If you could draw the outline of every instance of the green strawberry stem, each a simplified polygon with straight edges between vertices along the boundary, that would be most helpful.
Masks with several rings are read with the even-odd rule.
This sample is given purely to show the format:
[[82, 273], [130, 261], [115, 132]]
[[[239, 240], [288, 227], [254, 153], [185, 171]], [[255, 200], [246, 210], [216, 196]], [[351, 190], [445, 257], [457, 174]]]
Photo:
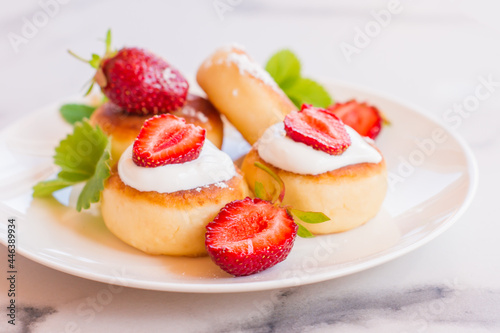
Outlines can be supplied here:
[[106, 34], [105, 43], [105, 55], [109, 55], [113, 53], [112, 49], [111, 48], [111, 29], [108, 29]]
[[[298, 227], [298, 236], [304, 238], [309, 238], [316, 237], [309, 230], [297, 221], [301, 221], [310, 224], [322, 223], [330, 220], [330, 218], [321, 212], [311, 212], [294, 209], [290, 206], [283, 206], [293, 218]], [[270, 201], [262, 183], [256, 181], [254, 191], [257, 197], [270, 202], [277, 206], [281, 206], [285, 193], [285, 185], [282, 179], [273, 171], [265, 165], [259, 162], [255, 162], [254, 165], [267, 173], [279, 184], [280, 190], [278, 198], [274, 198]]]
[[283, 201], [285, 193], [285, 185], [282, 179], [273, 171], [269, 168], [263, 164], [259, 162], [255, 162], [254, 165], [267, 173], [278, 183], [279, 187], [279, 194], [278, 199], [272, 202], [276, 204], [280, 205]]
[[254, 186], [254, 190], [256, 197], [261, 199], [264, 200], [269, 201], [272, 199], [265, 189], [262, 183], [257, 181], [256, 181]]
[[380, 111], [379, 110], [380, 117], [381, 115], [383, 125], [387, 126], [391, 126], [392, 125], [391, 121], [387, 118], [385, 114]]
[[90, 61], [78, 55], [72, 51], [68, 49], [68, 53], [77, 59], [81, 61], [89, 64], [95, 69], [97, 69], [97, 73], [94, 75], [90, 81], [90, 85], [88, 89], [85, 94], [85, 96], [89, 95], [96, 81], [103, 88], [107, 83], [104, 74], [100, 68], [101, 63], [104, 59], [109, 58], [115, 55], [116, 51], [112, 50], [111, 45], [111, 31], [112, 30], [108, 29], [106, 34], [105, 43], [105, 53], [102, 57], [96, 54], [92, 54]]
[[78, 55], [72, 51], [70, 50], [68, 50], [68, 53], [77, 59], [81, 61], [86, 63], [90, 63], [90, 60], [88, 60]]

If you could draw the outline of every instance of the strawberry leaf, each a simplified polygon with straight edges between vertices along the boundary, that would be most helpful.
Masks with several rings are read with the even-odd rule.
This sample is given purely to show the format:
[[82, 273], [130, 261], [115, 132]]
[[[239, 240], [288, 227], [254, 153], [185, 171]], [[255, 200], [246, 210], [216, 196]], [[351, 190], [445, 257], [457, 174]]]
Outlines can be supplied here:
[[86, 180], [90, 177], [85, 173], [79, 173], [63, 171], [60, 171], [58, 175], [58, 179], [64, 180], [68, 182], [75, 183], [81, 182]]
[[110, 142], [108, 139], [106, 146], [102, 152], [100, 157], [95, 167], [94, 173], [88, 180], [78, 198], [76, 207], [77, 211], [81, 211], [81, 209], [88, 209], [91, 203], [99, 202], [101, 193], [104, 188], [104, 183], [106, 179], [110, 176], [110, 169], [109, 162], [111, 158], [110, 151]]
[[44, 181], [40, 182], [33, 187], [34, 192], [33, 193], [33, 197], [45, 197], [50, 195], [54, 192], [56, 191], [75, 184], [75, 183], [58, 177], [58, 178], [51, 180]]
[[107, 145], [108, 139], [99, 127], [92, 127], [88, 121], [85, 121], [75, 124], [74, 132], [61, 141], [58, 147], [55, 148], [56, 153], [54, 157], [55, 164], [61, 167], [62, 171], [70, 173], [75, 173], [86, 179], [90, 178], [94, 174], [95, 167]]
[[324, 214], [320, 212], [311, 212], [303, 211], [296, 209], [289, 209], [288, 211], [295, 217], [304, 222], [312, 224], [320, 223], [331, 220], [330, 219], [330, 218]]
[[56, 149], [56, 153], [54, 157], [54, 163], [62, 169], [55, 180], [43, 181], [34, 186], [34, 191], [33, 196], [38, 197], [51, 195], [53, 192], [80, 182], [87, 181], [77, 201], [77, 210], [89, 208], [91, 203], [99, 201], [101, 191], [104, 187], [104, 181], [110, 176], [110, 168], [109, 163], [111, 159], [110, 150], [110, 142], [108, 138], [98, 126], [92, 127], [87, 120], [75, 124], [73, 133], [62, 140]]
[[313, 238], [315, 237], [309, 230], [299, 223], [296, 222], [296, 223], [298, 227], [297, 234], [299, 237], [306, 238]]
[[96, 107], [90, 106], [83, 104], [63, 104], [59, 110], [61, 115], [66, 121], [72, 125], [79, 121], [81, 121], [85, 118], [90, 118], [93, 112], [95, 111]]
[[270, 198], [263, 185], [261, 182], [256, 181], [255, 183], [254, 190], [256, 197], [263, 200], [269, 201]]

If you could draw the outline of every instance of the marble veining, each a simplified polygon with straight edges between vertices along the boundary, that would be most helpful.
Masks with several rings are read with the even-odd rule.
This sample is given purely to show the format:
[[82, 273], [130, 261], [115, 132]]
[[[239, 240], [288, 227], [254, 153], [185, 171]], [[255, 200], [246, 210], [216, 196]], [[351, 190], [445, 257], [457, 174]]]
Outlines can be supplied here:
[[19, 327], [19, 333], [32, 333], [36, 327], [37, 324], [44, 321], [47, 316], [54, 314], [57, 312], [55, 308], [50, 306], [41, 307], [29, 306], [22, 306], [18, 309]]
[[346, 294], [341, 292], [337, 295], [332, 291], [315, 299], [310, 299], [297, 289], [281, 292], [278, 297], [279, 301], [266, 313], [259, 317], [251, 316], [241, 321], [234, 321], [210, 331], [220, 333], [238, 332], [247, 333], [286, 333], [305, 332], [328, 328], [333, 330], [347, 325], [365, 328], [375, 324], [380, 318], [398, 323], [409, 332], [420, 332], [434, 324], [466, 328], [480, 327], [495, 330], [500, 330], [500, 290], [452, 288], [446, 285], [426, 285], [419, 287], [406, 289], [365, 292], [358, 292]]

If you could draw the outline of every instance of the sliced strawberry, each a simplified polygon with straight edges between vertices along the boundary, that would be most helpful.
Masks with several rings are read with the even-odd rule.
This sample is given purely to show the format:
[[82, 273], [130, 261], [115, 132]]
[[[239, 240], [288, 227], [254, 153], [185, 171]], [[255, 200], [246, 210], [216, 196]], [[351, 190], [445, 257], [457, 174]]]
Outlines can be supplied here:
[[376, 138], [381, 130], [383, 121], [382, 115], [376, 107], [368, 105], [367, 103], [360, 103], [355, 100], [351, 100], [345, 103], [337, 103], [328, 107], [327, 110], [330, 111], [342, 120], [347, 125], [351, 127], [359, 133], [360, 135], [369, 137], [372, 139]]
[[230, 202], [221, 210], [214, 220], [207, 225], [205, 242], [207, 251], [214, 262], [225, 271], [235, 276], [245, 276], [262, 271], [286, 259], [293, 245], [297, 232], [298, 226], [284, 208], [279, 207], [260, 199], [252, 199], [248, 197], [242, 200]]
[[313, 107], [310, 105], [304, 104], [299, 112], [292, 112], [285, 117], [284, 124], [287, 135], [296, 142], [301, 142], [314, 148], [314, 149], [323, 151], [331, 155], [341, 155], [351, 144], [351, 140], [341, 120], [331, 113], [323, 109]]
[[133, 145], [132, 158], [136, 165], [144, 167], [156, 167], [169, 164], [175, 164], [187, 162], [195, 159], [199, 156], [205, 140], [205, 134], [206, 130], [198, 126], [191, 124], [186, 124], [185, 120], [170, 114], [163, 114], [151, 118], [145, 121], [138, 136]]

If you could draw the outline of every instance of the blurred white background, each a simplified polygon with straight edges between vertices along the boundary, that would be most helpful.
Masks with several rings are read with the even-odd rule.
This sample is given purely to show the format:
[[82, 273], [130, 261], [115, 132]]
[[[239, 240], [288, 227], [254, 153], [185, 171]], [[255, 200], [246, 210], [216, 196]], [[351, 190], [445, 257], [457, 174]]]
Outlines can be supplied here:
[[[471, 92], [477, 83], [477, 76], [492, 74], [500, 78], [500, 70], [498, 66], [500, 23], [494, 13], [500, 13], [500, 3], [493, 1], [430, 0], [418, 1], [401, 1], [399, 14], [393, 14], [388, 25], [382, 28], [378, 34], [348, 62], [341, 50], [342, 43], [353, 44], [357, 28], [363, 29], [374, 19], [373, 12], [386, 11], [389, 1], [272, 1], [232, 0], [178, 1], [106, 1], [50, 0], [13, 2], [2, 0], [2, 9], [0, 15], [1, 49], [0, 68], [1, 80], [0, 119], [2, 125], [40, 106], [82, 91], [82, 87], [92, 74], [91, 68], [69, 56], [65, 50], [71, 49], [83, 56], [102, 52], [102, 39], [107, 28], [112, 28], [115, 46], [143, 46], [161, 55], [187, 75], [193, 75], [201, 61], [219, 45], [234, 42], [245, 45], [254, 58], [264, 63], [273, 52], [285, 46], [294, 50], [302, 60], [304, 73], [310, 76], [341, 79], [369, 86], [427, 108], [431, 112], [438, 114]], [[482, 112], [500, 104], [498, 96], [482, 105]], [[52, 16], [44, 14], [44, 6]], [[31, 24], [35, 31], [27, 28]]]

